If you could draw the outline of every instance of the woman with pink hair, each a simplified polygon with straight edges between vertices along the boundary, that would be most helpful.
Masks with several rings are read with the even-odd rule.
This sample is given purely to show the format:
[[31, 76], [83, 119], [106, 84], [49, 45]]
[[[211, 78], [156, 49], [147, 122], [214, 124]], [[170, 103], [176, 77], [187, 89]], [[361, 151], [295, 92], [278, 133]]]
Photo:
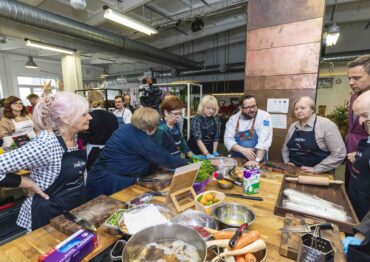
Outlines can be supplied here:
[[[0, 156], [0, 186], [25, 188], [28, 192], [29, 196], [22, 205], [17, 224], [29, 231], [34, 230], [48, 223], [54, 217], [60, 215], [63, 211], [72, 209], [82, 204], [85, 200], [85, 190], [83, 174], [85, 170], [86, 152], [77, 148], [76, 141], [78, 132], [88, 129], [91, 118], [88, 112], [89, 105], [86, 99], [71, 92], [61, 92], [54, 97], [41, 99], [34, 108], [33, 121], [36, 127], [40, 132], [34, 139], [22, 147]], [[32, 172], [29, 177], [8, 174], [20, 169], [28, 169]]]

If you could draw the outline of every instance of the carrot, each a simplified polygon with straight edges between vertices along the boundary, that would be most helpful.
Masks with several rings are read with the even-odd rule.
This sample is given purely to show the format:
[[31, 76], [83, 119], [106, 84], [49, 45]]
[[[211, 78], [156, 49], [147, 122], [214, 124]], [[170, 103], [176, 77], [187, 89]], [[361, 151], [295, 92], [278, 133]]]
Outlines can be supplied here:
[[226, 251], [213, 258], [211, 262], [214, 262], [219, 261], [220, 258], [228, 256], [242, 255], [248, 253], [253, 253], [266, 249], [266, 245], [264, 241], [260, 239], [258, 239], [252, 243], [240, 249], [236, 250]]
[[245, 262], [257, 262], [257, 260], [255, 256], [251, 253], [247, 253], [245, 256]]
[[242, 235], [240, 239], [237, 241], [236, 246], [232, 249], [235, 250], [240, 249], [247, 245], [251, 244], [252, 243], [258, 239], [259, 239], [260, 235], [259, 231], [253, 230]]
[[231, 239], [235, 233], [236, 232], [230, 231], [219, 231], [214, 233], [213, 232], [213, 236], [215, 240], [224, 239]]
[[245, 262], [244, 256], [240, 255], [239, 256], [235, 256], [235, 261], [238, 262]]

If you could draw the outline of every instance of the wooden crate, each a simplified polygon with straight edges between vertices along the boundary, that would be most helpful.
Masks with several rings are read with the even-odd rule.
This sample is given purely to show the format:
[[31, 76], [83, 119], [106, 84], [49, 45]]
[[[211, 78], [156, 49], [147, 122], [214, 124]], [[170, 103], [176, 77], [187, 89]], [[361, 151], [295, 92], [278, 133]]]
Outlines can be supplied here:
[[[352, 233], [352, 228], [356, 225], [360, 223], [355, 213], [348, 197], [344, 189], [344, 185], [340, 185], [332, 184], [329, 187], [308, 185], [299, 184], [295, 182], [286, 181], [284, 177], [280, 190], [278, 198], [275, 205], [274, 214], [276, 215], [283, 216], [287, 213], [291, 213], [302, 216], [322, 219], [334, 224], [338, 225], [339, 229], [344, 232], [348, 233]], [[283, 191], [288, 188], [297, 190], [298, 191], [311, 194], [323, 199], [334, 203], [343, 207], [347, 214], [351, 219], [349, 222], [344, 222], [336, 220], [331, 220], [324, 217], [318, 216], [314, 216], [298, 211], [291, 210], [283, 207], [283, 202], [284, 198]]]

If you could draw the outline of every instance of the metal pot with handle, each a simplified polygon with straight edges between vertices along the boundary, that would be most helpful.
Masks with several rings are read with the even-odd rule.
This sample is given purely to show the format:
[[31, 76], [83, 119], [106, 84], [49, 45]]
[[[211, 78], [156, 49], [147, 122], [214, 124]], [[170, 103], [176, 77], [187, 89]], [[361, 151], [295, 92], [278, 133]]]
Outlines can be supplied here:
[[[124, 261], [134, 261], [140, 257], [143, 253], [145, 248], [159, 245], [161, 246], [166, 245], [169, 249], [182, 242], [189, 244], [196, 249], [199, 257], [198, 262], [205, 262], [207, 255], [207, 249], [205, 241], [202, 238], [197, 232], [185, 226], [177, 224], [168, 223], [154, 226], [144, 229], [131, 237], [127, 242], [123, 240], [117, 241], [110, 254], [112, 260], [117, 261], [117, 260]], [[117, 245], [123, 243], [125, 244], [122, 252], [122, 256], [114, 256], [113, 253]], [[149, 248], [149, 252], [154, 251]], [[152, 254], [148, 255], [152, 258]], [[181, 249], [177, 248], [180, 252]], [[184, 261], [190, 261], [185, 259]]]

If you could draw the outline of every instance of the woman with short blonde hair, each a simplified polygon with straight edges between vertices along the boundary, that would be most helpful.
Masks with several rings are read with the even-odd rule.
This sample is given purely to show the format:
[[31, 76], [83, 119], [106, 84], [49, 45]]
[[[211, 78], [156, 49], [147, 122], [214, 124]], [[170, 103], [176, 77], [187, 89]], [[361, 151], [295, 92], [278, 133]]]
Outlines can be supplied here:
[[192, 119], [191, 124], [191, 134], [189, 139], [188, 144], [190, 148], [194, 154], [201, 154], [208, 158], [219, 156], [217, 150], [220, 138], [220, 134], [221, 124], [220, 120], [218, 116], [219, 107], [217, 99], [211, 95], [205, 95], [201, 100], [198, 106], [197, 115]]
[[172, 155], [155, 143], [152, 137], [156, 130], [160, 118], [158, 112], [151, 108], [141, 107], [134, 112], [131, 124], [124, 125], [114, 132], [100, 153], [100, 158], [95, 163], [88, 175], [87, 180], [87, 188], [89, 197], [93, 198], [101, 194], [110, 195], [129, 186], [134, 184], [139, 177], [144, 177], [154, 173], [161, 167], [172, 169], [189, 164], [186, 160], [180, 158]]
[[88, 92], [88, 96], [87, 98], [90, 105], [93, 109], [96, 108], [103, 108], [104, 104], [104, 96], [102, 92], [98, 90], [91, 90]]
[[293, 102], [293, 106], [295, 115], [298, 120], [291, 125], [288, 131], [282, 150], [282, 154], [284, 162], [299, 167], [302, 171], [312, 173], [319, 173], [332, 172], [339, 166], [346, 156], [346, 148], [338, 128], [335, 123], [325, 117], [317, 116], [315, 112], [316, 107], [313, 99], [307, 96], [303, 96]]

